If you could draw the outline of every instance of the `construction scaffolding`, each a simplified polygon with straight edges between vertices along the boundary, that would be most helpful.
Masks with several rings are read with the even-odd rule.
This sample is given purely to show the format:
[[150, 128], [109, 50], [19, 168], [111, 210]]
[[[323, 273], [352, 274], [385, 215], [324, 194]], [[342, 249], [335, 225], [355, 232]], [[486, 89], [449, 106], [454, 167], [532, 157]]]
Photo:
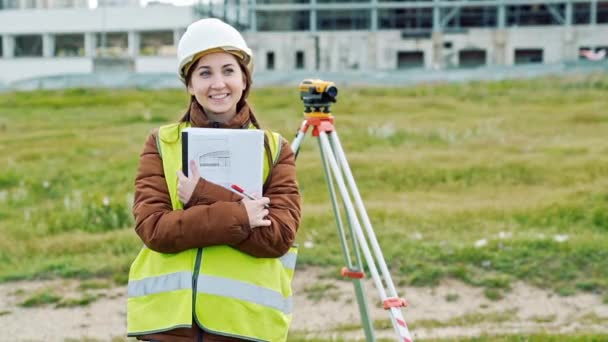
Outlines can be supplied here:
[[311, 31], [365, 30], [370, 31], [398, 29], [417, 35], [430, 35], [434, 32], [456, 32], [472, 28], [500, 28], [530, 26], [561, 25], [576, 25], [608, 23], [608, 1], [596, 0], [415, 0], [408, 1], [366, 0], [251, 0], [247, 2], [236, 0], [225, 0], [221, 2], [199, 2], [197, 10], [200, 16], [216, 16], [252, 32], [275, 31]]

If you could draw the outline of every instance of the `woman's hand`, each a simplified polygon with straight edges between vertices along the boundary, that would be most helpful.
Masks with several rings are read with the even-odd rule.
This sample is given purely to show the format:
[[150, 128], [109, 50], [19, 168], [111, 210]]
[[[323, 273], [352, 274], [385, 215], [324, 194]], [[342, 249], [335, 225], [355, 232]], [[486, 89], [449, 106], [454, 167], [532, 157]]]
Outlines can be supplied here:
[[269, 214], [269, 210], [264, 207], [270, 203], [270, 199], [267, 197], [261, 197], [263, 198], [252, 200], [245, 197], [242, 201], [246, 209], [248, 215], [250, 228], [253, 228], [267, 226], [271, 226], [271, 221], [265, 217]]
[[191, 160], [189, 164], [190, 170], [189, 177], [185, 176], [182, 171], [178, 170], [177, 173], [178, 180], [177, 189], [179, 199], [184, 205], [189, 202], [189, 201], [200, 178], [200, 174], [197, 166], [195, 161]]

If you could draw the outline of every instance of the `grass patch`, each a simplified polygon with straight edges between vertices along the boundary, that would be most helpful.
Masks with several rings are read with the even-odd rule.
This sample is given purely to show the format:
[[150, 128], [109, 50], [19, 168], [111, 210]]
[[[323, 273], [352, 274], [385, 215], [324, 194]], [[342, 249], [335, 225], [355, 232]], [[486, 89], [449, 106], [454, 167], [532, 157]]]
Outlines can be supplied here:
[[553, 314], [554, 315], [540, 316], [534, 316], [529, 319], [537, 323], [550, 323], [555, 321], [557, 317]]
[[78, 289], [83, 291], [86, 290], [91, 290], [108, 289], [112, 287], [112, 285], [110, 281], [99, 279], [95, 279], [91, 280], [86, 280], [79, 283]]
[[[564, 341], [573, 342], [602, 342], [606, 340], [605, 335], [601, 334], [554, 334], [541, 333], [537, 334], [524, 334], [502, 335], [484, 335], [476, 337], [437, 338], [426, 339], [421, 337], [415, 341], [428, 342], [515, 342], [560, 342]], [[288, 340], [290, 342], [364, 342], [364, 339], [355, 340], [351, 339], [335, 338], [327, 339], [311, 337], [307, 337], [305, 333], [297, 332], [289, 335]], [[387, 342], [394, 341], [394, 339], [378, 339], [378, 342]]]
[[498, 301], [504, 298], [504, 297], [501, 291], [497, 289], [493, 288], [485, 288], [484, 291], [484, 296], [488, 299], [494, 301]]
[[472, 326], [483, 323], [500, 323], [512, 320], [516, 317], [516, 310], [507, 310], [507, 311], [484, 313], [473, 313], [467, 314], [442, 321], [438, 320], [419, 320], [410, 323], [412, 329], [427, 328], [438, 328], [454, 326]]
[[317, 302], [328, 299], [334, 301], [338, 300], [341, 294], [337, 291], [338, 287], [330, 283], [318, 283], [305, 288], [304, 291], [306, 293], [306, 297], [310, 300]]
[[42, 306], [50, 304], [55, 304], [60, 302], [62, 298], [50, 290], [46, 289], [48, 290], [43, 290], [35, 293], [19, 304], [19, 306], [29, 308]]
[[460, 298], [461, 297], [457, 294], [451, 293], [450, 294], [446, 294], [445, 298], [446, 302], [457, 302]]
[[89, 293], [84, 293], [78, 298], [67, 298], [63, 299], [56, 304], [56, 308], [66, 308], [82, 306], [87, 306], [104, 296], [101, 295], [97, 295]]
[[595, 312], [591, 312], [581, 317], [579, 321], [585, 324], [589, 324], [604, 325], [608, 324], [608, 317], [604, 316], [600, 316], [596, 313]]
[[[392, 275], [404, 285], [434, 286], [449, 276], [483, 288], [497, 296], [508, 290], [512, 281], [522, 281], [566, 295], [582, 291], [608, 296], [608, 182], [608, 153], [606, 99], [608, 74], [588, 76], [391, 88], [344, 88], [333, 110], [340, 138]], [[2, 119], [0, 189], [0, 281], [62, 277], [89, 279], [104, 278], [125, 285], [130, 264], [141, 247], [132, 219], [133, 182], [143, 144], [151, 129], [179, 119], [189, 98], [181, 90], [103, 90], [75, 89], [54, 91], [0, 93], [0, 108], [11, 108]], [[314, 247], [301, 249], [298, 266], [334, 267], [344, 265], [315, 139], [305, 139], [296, 164], [303, 201], [303, 214], [297, 242], [312, 241]], [[290, 139], [301, 122], [302, 107], [295, 87], [255, 89], [251, 101], [262, 124]], [[328, 298], [332, 288], [309, 289], [312, 298]]]

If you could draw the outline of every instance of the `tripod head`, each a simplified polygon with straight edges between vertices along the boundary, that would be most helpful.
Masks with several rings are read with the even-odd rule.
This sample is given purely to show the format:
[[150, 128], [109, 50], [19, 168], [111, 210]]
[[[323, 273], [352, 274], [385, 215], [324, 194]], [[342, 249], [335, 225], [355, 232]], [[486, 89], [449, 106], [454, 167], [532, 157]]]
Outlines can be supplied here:
[[[305, 108], [305, 113], [315, 113], [329, 115], [331, 110], [329, 110], [331, 103], [336, 103], [336, 97], [338, 93], [338, 89], [334, 83], [329, 81], [325, 81], [318, 79], [305, 79], [299, 84], [300, 96]], [[323, 108], [322, 113], [321, 112], [321, 108]]]

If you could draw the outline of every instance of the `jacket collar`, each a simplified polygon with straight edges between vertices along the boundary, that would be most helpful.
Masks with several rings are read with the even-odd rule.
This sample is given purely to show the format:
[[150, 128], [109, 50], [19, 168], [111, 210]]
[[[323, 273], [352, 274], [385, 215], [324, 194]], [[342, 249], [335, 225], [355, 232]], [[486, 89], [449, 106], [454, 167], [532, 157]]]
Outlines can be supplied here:
[[204, 110], [197, 101], [192, 101], [190, 108], [190, 122], [193, 127], [214, 128], [229, 128], [236, 129], [249, 127], [251, 119], [251, 111], [247, 102], [242, 107], [232, 119], [227, 123], [223, 123], [212, 121], [210, 120]]

